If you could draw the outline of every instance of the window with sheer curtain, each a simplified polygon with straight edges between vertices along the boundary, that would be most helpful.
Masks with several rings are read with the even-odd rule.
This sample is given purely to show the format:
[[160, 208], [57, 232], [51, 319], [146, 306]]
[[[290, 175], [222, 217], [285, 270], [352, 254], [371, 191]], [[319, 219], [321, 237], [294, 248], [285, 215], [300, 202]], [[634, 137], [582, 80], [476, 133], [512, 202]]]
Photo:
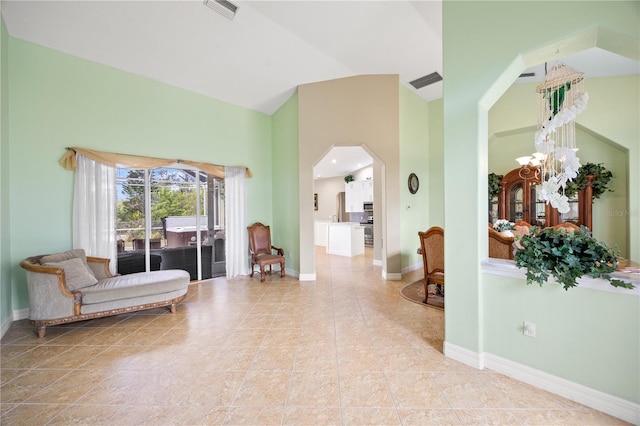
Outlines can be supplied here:
[[[246, 167], [224, 167], [207, 163], [114, 154], [76, 148], [70, 148], [60, 161], [61, 165], [70, 170], [77, 170], [74, 194], [74, 248], [85, 248], [87, 255], [110, 258], [114, 274], [118, 256], [117, 231], [118, 187], [116, 175], [119, 166], [123, 165], [136, 176], [128, 182], [143, 185], [144, 211], [144, 250], [146, 258], [146, 271], [150, 268], [149, 253], [154, 234], [151, 195], [151, 182], [158, 184], [172, 172], [194, 177], [195, 206], [189, 207], [194, 215], [185, 215], [194, 219], [198, 230], [204, 227], [204, 235], [197, 231], [188, 236], [187, 245], [196, 245], [198, 253], [198, 278], [201, 278], [202, 265], [201, 244], [205, 242], [211, 244], [221, 239], [227, 241], [211, 249], [219, 251], [210, 258], [212, 264], [209, 270], [215, 272], [217, 262], [219, 273], [221, 261], [232, 267], [227, 267], [227, 277], [248, 273], [246, 225], [246, 178], [252, 175]], [[164, 186], [159, 185], [165, 194], [174, 193], [164, 198], [190, 197], [177, 182], [165, 179]], [[160, 205], [158, 216], [170, 211]], [[167, 230], [164, 223], [162, 233], [167, 244]], [[185, 219], [177, 214], [177, 220]]]

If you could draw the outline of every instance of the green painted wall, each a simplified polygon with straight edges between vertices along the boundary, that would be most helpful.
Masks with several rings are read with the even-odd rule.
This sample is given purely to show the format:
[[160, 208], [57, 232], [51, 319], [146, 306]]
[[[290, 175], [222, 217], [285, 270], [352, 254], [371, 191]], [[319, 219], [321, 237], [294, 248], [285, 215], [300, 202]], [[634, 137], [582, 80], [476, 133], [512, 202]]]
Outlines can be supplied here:
[[[429, 130], [431, 124], [429, 118], [429, 104], [406, 87], [400, 85], [400, 96], [399, 100], [400, 118], [399, 126], [400, 158], [400, 193], [401, 237], [402, 269], [418, 264], [422, 265], [422, 258], [417, 254], [416, 249], [419, 245], [418, 232], [428, 229], [430, 221], [429, 214], [430, 195], [429, 190]], [[411, 194], [408, 189], [408, 177], [410, 173], [414, 173], [418, 176], [420, 185], [417, 194]]]
[[[629, 201], [628, 175], [629, 159], [628, 149], [583, 127], [589, 125], [589, 121], [576, 125], [578, 152], [581, 163], [601, 163], [614, 174], [609, 187], [615, 191], [603, 194], [593, 205], [593, 235], [606, 243], [611, 247], [618, 246], [622, 257], [629, 257], [629, 231], [627, 210]], [[529, 155], [534, 151], [533, 142], [536, 126], [538, 97], [534, 84], [513, 84], [490, 110], [489, 117], [489, 171], [503, 175], [518, 166], [514, 158]], [[611, 121], [621, 111], [637, 109], [640, 75], [622, 77], [589, 79], [585, 81], [585, 90], [590, 96], [589, 107], [597, 108], [600, 103], [615, 104], [615, 109], [603, 109], [602, 114], [608, 115]], [[514, 124], [523, 127], [513, 128]]]
[[[612, 51], [623, 50], [637, 56], [640, 36], [640, 2], [554, 2], [551, 14], [545, 2], [481, 2], [444, 0], [443, 7], [444, 124], [445, 238], [445, 263], [447, 267], [447, 308], [445, 312], [445, 349], [458, 347], [480, 354], [511, 343], [512, 338], [500, 334], [503, 330], [495, 328], [495, 316], [507, 310], [515, 314], [526, 311], [530, 301], [524, 297], [510, 300], [509, 306], [487, 300], [487, 293], [503, 302], [508, 295], [500, 278], [482, 274], [480, 264], [486, 255], [486, 228], [489, 121], [488, 110], [524, 69], [534, 57], [543, 62], [594, 46], [605, 47]], [[629, 327], [628, 342], [615, 349], [602, 344], [592, 352], [580, 352], [580, 363], [573, 372], [566, 372], [558, 354], [571, 351], [574, 336], [593, 338], [587, 323], [576, 325], [572, 336], [560, 327], [551, 340], [535, 338], [538, 357], [534, 367], [637, 402], [638, 395], [626, 386], [591, 379], [604, 354], [614, 350], [630, 351], [634, 361], [618, 367], [633, 372], [639, 356], [637, 349], [638, 334], [632, 335], [633, 326]], [[599, 106], [594, 102], [581, 116], [579, 123], [592, 131], [629, 149], [630, 213], [637, 212], [640, 189], [637, 171], [640, 167], [638, 120], [638, 102], [612, 119], [604, 110], [612, 104]], [[571, 312], [594, 312], [588, 299], [573, 291], [563, 294], [559, 293], [546, 294], [548, 300], [540, 308], [548, 317], [545, 321], [561, 325], [573, 319], [560, 310], [545, 311], [545, 306], [561, 306], [561, 300], [573, 296]], [[619, 306], [613, 318], [598, 314], [602, 330], [616, 330], [621, 317], [634, 321], [640, 304], [627, 303], [627, 296], [617, 294], [603, 295], [603, 299], [609, 299]], [[630, 255], [640, 254], [639, 218], [630, 217]], [[531, 361], [512, 351], [505, 358], [527, 365]], [[506, 285], [524, 287], [523, 280], [514, 280]], [[460, 209], [460, 199], [465, 201], [465, 207]], [[517, 124], [511, 128], [524, 127]]]
[[444, 137], [443, 126], [444, 122], [443, 113], [444, 102], [442, 98], [429, 103], [429, 157], [428, 161], [429, 175], [429, 184], [428, 188], [429, 200], [429, 227], [434, 226], [444, 227], [444, 165], [443, 161], [444, 153]]
[[298, 158], [298, 98], [297, 93], [272, 115], [272, 131], [273, 149], [272, 166], [273, 174], [272, 178], [274, 187], [273, 196], [273, 243], [278, 247], [282, 247], [285, 251], [287, 269], [299, 270], [300, 261], [299, 257], [300, 249], [299, 213], [297, 207], [299, 203], [298, 187], [299, 183]]
[[[640, 310], [638, 306], [638, 296], [618, 294], [588, 289], [574, 288], [566, 292], [560, 285], [552, 284], [527, 286], [519, 279], [484, 274], [483, 279], [489, 282], [483, 293], [485, 304], [485, 326], [488, 331], [485, 344], [486, 352], [517, 362], [630, 401], [640, 402], [640, 336]], [[530, 338], [523, 335], [522, 330], [524, 320], [536, 323], [536, 338]]]
[[64, 170], [57, 164], [66, 146], [77, 146], [115, 152], [173, 158], [180, 158], [231, 165], [245, 164], [252, 170], [254, 178], [248, 180], [248, 220], [258, 219], [272, 223], [272, 179], [271, 118], [267, 115], [248, 110], [33, 44], [14, 38], [9, 38], [9, 103], [11, 123], [9, 138], [10, 171], [10, 226], [13, 231], [10, 238], [13, 294], [12, 310], [23, 308], [29, 305], [24, 274], [17, 265], [26, 256], [69, 249], [72, 244], [72, 218], [73, 173]]
[[8, 134], [9, 130], [8, 103], [8, 36], [4, 22], [0, 15], [0, 326], [8, 319], [11, 313], [11, 274], [10, 235], [9, 196], [10, 192], [9, 179], [9, 139]]

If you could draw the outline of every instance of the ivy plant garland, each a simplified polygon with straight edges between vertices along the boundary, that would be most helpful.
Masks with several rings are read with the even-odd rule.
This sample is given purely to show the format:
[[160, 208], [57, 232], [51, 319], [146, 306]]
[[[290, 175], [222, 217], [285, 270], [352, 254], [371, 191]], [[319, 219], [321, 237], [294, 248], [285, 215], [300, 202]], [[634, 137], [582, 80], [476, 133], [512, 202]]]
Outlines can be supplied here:
[[611, 278], [610, 274], [616, 270], [618, 258], [614, 251], [591, 236], [588, 229], [583, 226], [580, 231], [573, 232], [562, 229], [547, 228], [541, 229], [534, 227], [529, 235], [523, 235], [519, 242], [521, 246], [515, 253], [514, 260], [517, 266], [527, 269], [526, 276], [527, 284], [537, 283], [541, 286], [548, 280], [550, 275], [567, 290], [577, 285], [576, 279], [585, 275], [608, 280], [612, 286], [633, 289], [634, 285], [615, 279]]
[[609, 182], [614, 175], [602, 165], [602, 163], [597, 164], [591, 163], [586, 163], [579, 168], [577, 177], [571, 181], [567, 182], [567, 185], [565, 189], [565, 195], [568, 197], [572, 197], [587, 186], [587, 181], [586, 176], [591, 175], [596, 176], [592, 183], [593, 193], [593, 200], [597, 199], [605, 192], [614, 192], [608, 186]]
[[488, 176], [488, 194], [490, 200], [499, 195], [501, 191], [500, 183], [504, 176], [503, 175], [499, 175], [495, 173], [490, 173]]

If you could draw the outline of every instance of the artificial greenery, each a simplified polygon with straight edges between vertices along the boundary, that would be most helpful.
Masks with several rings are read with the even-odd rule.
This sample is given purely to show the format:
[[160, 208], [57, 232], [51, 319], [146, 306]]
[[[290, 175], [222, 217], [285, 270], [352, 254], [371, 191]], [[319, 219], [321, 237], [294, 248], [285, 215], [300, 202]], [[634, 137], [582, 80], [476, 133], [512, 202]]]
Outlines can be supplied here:
[[490, 200], [499, 195], [501, 191], [500, 181], [503, 179], [503, 175], [498, 175], [494, 173], [490, 173], [488, 176], [488, 184], [489, 198]]
[[596, 176], [592, 183], [593, 198], [592, 201], [598, 198], [606, 191], [612, 192], [614, 191], [608, 188], [608, 184], [613, 176], [611, 172], [605, 168], [602, 164], [586, 163], [580, 167], [577, 177], [571, 181], [567, 182], [567, 185], [565, 189], [565, 195], [568, 197], [572, 197], [587, 186], [587, 181], [586, 176], [591, 175]]
[[348, 183], [353, 181], [354, 180], [354, 176], [352, 175], [346, 175], [344, 179], [345, 183]]
[[547, 281], [550, 275], [567, 290], [577, 285], [576, 279], [585, 275], [608, 280], [613, 287], [634, 288], [632, 284], [611, 278], [610, 274], [616, 270], [618, 257], [616, 253], [603, 243], [598, 241], [590, 235], [588, 228], [582, 226], [580, 231], [571, 231], [564, 229], [545, 228], [541, 229], [534, 227], [529, 235], [524, 235], [519, 241], [521, 248], [517, 249], [514, 259], [517, 266], [527, 269], [526, 278], [528, 284], [537, 283], [541, 286]]

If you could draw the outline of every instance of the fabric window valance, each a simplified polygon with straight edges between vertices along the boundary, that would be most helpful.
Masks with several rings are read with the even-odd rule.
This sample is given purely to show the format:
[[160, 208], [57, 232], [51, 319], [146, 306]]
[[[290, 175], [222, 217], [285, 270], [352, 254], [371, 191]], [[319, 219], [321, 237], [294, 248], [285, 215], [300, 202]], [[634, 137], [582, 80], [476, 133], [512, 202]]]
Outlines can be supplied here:
[[[203, 162], [192, 161], [179, 159], [169, 159], [114, 153], [93, 150], [75, 147], [68, 147], [66, 153], [59, 159], [59, 164], [67, 170], [75, 170], [77, 166], [76, 153], [80, 154], [95, 161], [116, 167], [117, 166], [135, 169], [152, 169], [164, 167], [170, 167], [176, 164], [183, 164], [198, 168], [208, 174], [218, 178], [225, 178], [224, 166]], [[251, 178], [252, 174], [249, 168], [242, 166], [237, 166], [245, 169], [245, 174], [246, 178]]]

